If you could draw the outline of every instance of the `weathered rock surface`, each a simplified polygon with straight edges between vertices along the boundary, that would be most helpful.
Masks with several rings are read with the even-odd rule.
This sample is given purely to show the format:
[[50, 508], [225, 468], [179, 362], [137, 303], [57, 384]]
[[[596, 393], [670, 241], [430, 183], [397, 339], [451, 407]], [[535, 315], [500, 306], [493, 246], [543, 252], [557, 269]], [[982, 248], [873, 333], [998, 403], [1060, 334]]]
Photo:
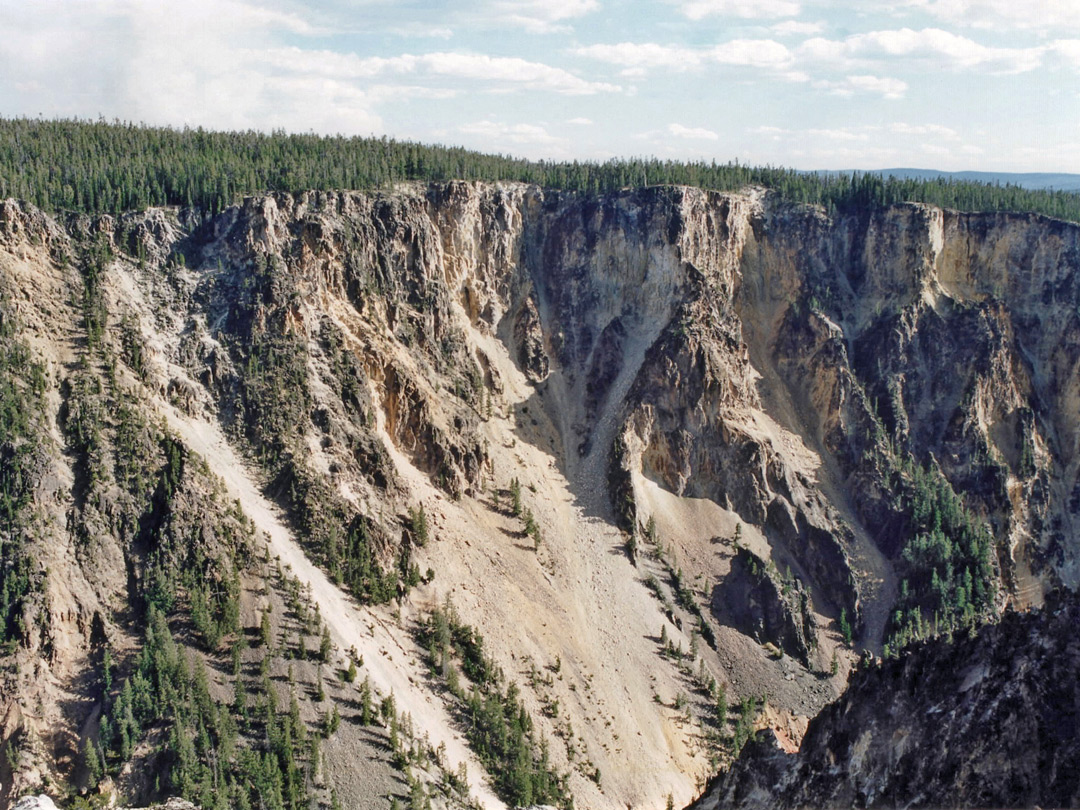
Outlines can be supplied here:
[[846, 693], [811, 722], [797, 755], [781, 752], [770, 731], [762, 732], [695, 808], [732, 807], [779, 808], [822, 807], [1074, 807], [1080, 800], [1080, 723], [1080, 640], [1075, 633], [1080, 617], [1080, 596], [1051, 597], [1044, 609], [1025, 614], [1007, 612], [999, 623], [949, 641], [938, 639], [913, 648], [903, 659], [866, 665], [853, 674]]
[[12, 810], [56, 810], [56, 806], [52, 799], [46, 795], [42, 794], [37, 796], [27, 796], [20, 799], [13, 804]]
[[[25, 465], [38, 517], [28, 540], [44, 592], [26, 600], [19, 615], [26, 632], [2, 689], [5, 743], [19, 742], [18, 774], [0, 762], [0, 782], [34, 788], [48, 771], [73, 780], [99, 698], [86, 681], [103, 639], [132, 644], [129, 592], [146, 572], [139, 527], [119, 486], [86, 494], [90, 460], [111, 476], [123, 454], [76, 447], [69, 435], [83, 404], [113, 384], [155, 424], [166, 414], [196, 432], [212, 424], [251, 467], [221, 472], [257, 485], [311, 557], [358, 598], [399, 598], [395, 612], [364, 608], [364, 627], [391, 626], [402, 639], [372, 652], [406, 691], [421, 681], [401, 663], [423, 659], [408, 643], [408, 623], [450, 594], [466, 620], [483, 632], [490, 654], [519, 684], [533, 714], [582, 806], [616, 808], [688, 801], [711, 768], [701, 733], [711, 728], [712, 701], [655, 644], [662, 626], [683, 651], [704, 637], [694, 670], [729, 686], [733, 697], [768, 695], [776, 710], [807, 717], [836, 695], [842, 680], [823, 678], [835, 653], [843, 671], [852, 655], [840, 645], [840, 617], [846, 613], [860, 645], [879, 650], [894, 621], [893, 605], [918, 574], [905, 552], [919, 525], [914, 508], [921, 472], [940, 480], [972, 520], [989, 528], [992, 550], [979, 616], [1038, 604], [1061, 586], [1080, 584], [1080, 227], [1037, 216], [957, 213], [916, 204], [828, 215], [755, 190], [725, 195], [686, 188], [648, 188], [592, 197], [520, 185], [454, 183], [381, 192], [254, 196], [212, 218], [193, 211], [155, 210], [114, 217], [56, 219], [7, 200], [0, 208], [0, 283], [30, 352], [45, 365], [40, 463]], [[87, 281], [72, 257], [99, 240], [113, 249], [94, 302], [106, 314], [102, 356], [86, 361]], [[504, 510], [510, 480], [519, 480], [544, 542], [522, 543], [521, 525]], [[421, 732], [451, 731], [424, 695], [414, 701]], [[420, 504], [430, 515], [432, 543], [414, 544], [407, 515]], [[430, 566], [435, 580], [389, 593], [381, 571], [415, 581]], [[176, 528], [208, 536], [217, 518], [209, 507], [206, 521]], [[552, 683], [531, 675], [557, 663], [563, 676]], [[126, 451], [154, 458], [161, 448], [145, 443]], [[690, 692], [690, 721], [672, 710]], [[754, 578], [748, 562], [783, 575]], [[790, 654], [775, 662], [762, 641]]]
[[712, 607], [720, 620], [732, 622], [739, 630], [764, 643], [771, 643], [784, 652], [799, 659], [808, 666], [812, 649], [816, 642], [816, 629], [813, 616], [809, 610], [809, 593], [792, 577], [786, 577], [748, 549], [739, 547], [731, 564], [731, 570], [721, 585], [717, 585]]

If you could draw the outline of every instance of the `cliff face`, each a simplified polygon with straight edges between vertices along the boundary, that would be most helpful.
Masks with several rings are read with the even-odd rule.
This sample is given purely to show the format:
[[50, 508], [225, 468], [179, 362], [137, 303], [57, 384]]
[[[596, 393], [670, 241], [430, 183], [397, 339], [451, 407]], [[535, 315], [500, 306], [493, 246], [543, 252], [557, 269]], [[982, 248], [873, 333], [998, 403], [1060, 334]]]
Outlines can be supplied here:
[[[914, 204], [828, 216], [766, 196], [659, 187], [594, 198], [522, 186], [451, 184], [383, 193], [253, 197], [213, 218], [174, 209], [58, 221], [10, 201], [0, 206], [0, 285], [12, 402], [34, 406], [29, 423], [8, 422], [2, 452], [20, 461], [6, 491], [25, 494], [5, 526], [11, 566], [22, 565], [8, 609], [7, 742], [23, 752], [0, 783], [33, 786], [49, 773], [86, 785], [83, 749], [118, 696], [91, 677], [106, 647], [132, 673], [157, 581], [192, 568], [188, 539], [240, 579], [238, 624], [215, 645], [189, 645], [210, 664], [245, 627], [253, 636], [268, 605], [289, 603], [288, 578], [275, 580], [274, 556], [291, 563], [342, 654], [355, 647], [366, 675], [446, 757], [449, 772], [465, 761], [474, 795], [498, 804], [481, 762], [456, 731], [462, 711], [415, 640], [428, 613], [448, 600], [519, 695], [555, 770], [584, 807], [652, 806], [691, 799], [728, 753], [728, 718], [714, 716], [716, 682], [738, 697], [769, 695], [768, 717], [793, 730], [836, 695], [850, 656], [843, 637], [875, 650], [997, 613], [1007, 602], [1023, 608], [1080, 579], [1074, 524], [1079, 507], [1080, 228], [1033, 216], [956, 214]], [[324, 800], [363, 746], [360, 733], [327, 748]], [[195, 579], [179, 585], [172, 629], [182, 639], [204, 599]], [[119, 789], [142, 801], [158, 798], [129, 765]], [[239, 675], [221, 666], [212, 689], [230, 695]], [[250, 540], [270, 555], [241, 550], [242, 518], [254, 521]], [[214, 517], [239, 498], [235, 523]], [[273, 626], [290, 643], [307, 631]]]
[[811, 722], [798, 754], [784, 754], [768, 731], [748, 747], [732, 769], [695, 807], [928, 806], [987, 807], [1075, 806], [1080, 797], [1080, 778], [1074, 765], [1080, 749], [1076, 720], [1080, 700], [1075, 673], [1080, 661], [1080, 646], [1074, 630], [1080, 617], [1080, 601], [1072, 594], [1064, 599], [1052, 598], [1043, 610], [1027, 614], [1007, 613], [1001, 622], [949, 642], [939, 639], [917, 646], [903, 659], [868, 665], [855, 672], [844, 695]]

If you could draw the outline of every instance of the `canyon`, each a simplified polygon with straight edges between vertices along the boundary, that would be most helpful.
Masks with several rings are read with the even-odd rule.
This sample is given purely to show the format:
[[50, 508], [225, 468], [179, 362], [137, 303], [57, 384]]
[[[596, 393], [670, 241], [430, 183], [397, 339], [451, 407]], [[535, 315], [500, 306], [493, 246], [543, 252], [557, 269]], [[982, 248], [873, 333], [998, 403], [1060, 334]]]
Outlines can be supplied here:
[[[516, 183], [449, 182], [364, 192], [255, 195], [213, 216], [193, 208], [157, 208], [116, 216], [50, 215], [11, 199], [0, 204], [0, 293], [8, 398], [29, 415], [4, 445], [6, 513], [5, 615], [0, 802], [30, 791], [116, 792], [124, 803], [150, 803], [178, 793], [206, 808], [197, 786], [153, 780], [183, 759], [164, 719], [139, 724], [139, 737], [100, 754], [108, 774], [95, 773], [85, 754], [140, 665], [151, 604], [162, 604], [179, 652], [216, 705], [259, 683], [315, 734], [332, 711], [342, 719], [298, 777], [325, 806], [382, 807], [420, 795], [437, 806], [511, 806], [527, 796], [592, 808], [656, 807], [750, 795], [747, 772], [826, 734], [817, 714], [879, 690], [909, 688], [908, 647], [932, 647], [936, 670], [950, 662], [941, 640], [1006, 615], [998, 635], [1080, 582], [1080, 226], [1033, 214], [964, 213], [911, 203], [828, 212], [757, 188], [726, 194], [678, 185], [589, 196]], [[470, 734], [468, 691], [452, 689], [459, 679], [519, 703], [537, 774], [550, 772], [560, 788], [515, 788]], [[389, 705], [380, 722], [362, 721], [360, 683]], [[723, 783], [709, 782], [736, 759], [751, 725], [764, 731]], [[852, 795], [789, 793], [784, 805], [849, 800]], [[488, 687], [468, 667], [474, 638], [481, 638]], [[926, 802], [981, 802], [973, 793], [936, 793]], [[239, 744], [259, 750], [260, 729], [247, 725]], [[211, 742], [198, 761], [225, 757]], [[447, 615], [454, 642], [437, 641]]]

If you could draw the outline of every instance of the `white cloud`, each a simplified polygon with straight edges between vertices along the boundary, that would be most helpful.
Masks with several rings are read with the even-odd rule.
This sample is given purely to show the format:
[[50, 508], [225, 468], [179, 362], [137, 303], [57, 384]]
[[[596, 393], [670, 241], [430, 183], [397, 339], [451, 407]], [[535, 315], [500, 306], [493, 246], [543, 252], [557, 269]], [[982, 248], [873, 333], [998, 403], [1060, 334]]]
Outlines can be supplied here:
[[599, 9], [601, 5], [595, 0], [496, 0], [490, 5], [495, 21], [523, 28], [532, 33], [564, 33], [571, 30], [564, 22], [585, 15]]
[[655, 43], [640, 43], [625, 42], [616, 44], [597, 44], [575, 49], [574, 53], [603, 62], [633, 69], [645, 69], [661, 67], [679, 70], [697, 66], [703, 59], [703, 51], [677, 46], [668, 46]]
[[904, 28], [893, 30], [882, 30], [852, 35], [841, 40], [814, 38], [805, 41], [797, 52], [800, 57], [810, 61], [848, 65], [887, 58], [917, 59], [941, 67], [957, 69], [977, 67], [1003, 73], [1014, 73], [1030, 71], [1040, 66], [1045, 47], [1014, 48], [985, 46], [971, 39], [937, 28], [916, 29]]
[[782, 67], [790, 65], [794, 59], [791, 53], [784, 45], [773, 40], [733, 40], [716, 46], [706, 54], [709, 60], [728, 65], [741, 65], [757, 67]]
[[570, 143], [568, 139], [551, 135], [545, 128], [539, 125], [522, 123], [512, 124], [485, 119], [459, 126], [457, 130], [460, 134], [476, 139], [485, 151], [497, 151], [518, 154], [525, 154], [530, 157], [563, 158], [569, 154]]
[[0, 100], [3, 109], [40, 111], [44, 114], [117, 117], [157, 124], [189, 124], [218, 128], [311, 130], [368, 134], [384, 128], [368, 94], [354, 84], [323, 76], [305, 76], [269, 69], [254, 56], [277, 43], [284, 34], [295, 37], [319, 32], [298, 16], [233, 0], [197, 0], [169, 6], [150, 0], [101, 0], [91, 3], [2, 3], [7, 30], [0, 40]]
[[869, 136], [866, 131], [855, 131], [845, 128], [812, 128], [805, 131], [805, 135], [809, 136], [816, 139], [830, 141], [864, 141], [868, 140]]
[[430, 99], [443, 100], [458, 97], [461, 92], [453, 88], [436, 88], [418, 85], [384, 84], [376, 84], [364, 89], [367, 95], [374, 103], [392, 102], [410, 99]]
[[721, 138], [718, 133], [705, 127], [693, 127], [674, 122], [662, 128], [639, 132], [631, 136], [634, 140], [644, 142], [651, 154], [674, 159], [704, 159], [715, 155]]
[[1047, 50], [1052, 53], [1073, 68], [1080, 69], [1080, 39], [1071, 39], [1067, 40], [1056, 40], [1048, 45]]
[[774, 34], [780, 36], [811, 36], [819, 34], [823, 32], [825, 27], [823, 23], [819, 22], [808, 22], [793, 20], [788, 20], [771, 26], [769, 30]]
[[970, 0], [909, 0], [900, 7], [921, 11], [949, 24], [1007, 31], [1021, 29], [1059, 33], [1066, 31], [1080, 31], [1080, 4], [1073, 0]]
[[641, 75], [642, 71], [657, 68], [665, 68], [678, 71], [714, 64], [778, 69], [790, 66], [793, 60], [792, 52], [782, 44], [772, 40], [757, 40], [737, 39], [721, 43], [710, 48], [698, 49], [649, 43], [637, 43], [625, 42], [612, 45], [600, 44], [578, 48], [574, 52], [578, 55], [626, 68], [623, 75]]
[[612, 84], [587, 81], [563, 69], [514, 57], [494, 57], [482, 54], [434, 53], [416, 57], [416, 63], [434, 74], [456, 78], [493, 81], [512, 83], [530, 89], [543, 89], [570, 95], [584, 95], [602, 92], [618, 92], [620, 88]]
[[667, 128], [667, 132], [674, 137], [695, 140], [709, 140], [714, 141], [719, 140], [719, 134], [705, 128], [697, 127], [689, 127], [676, 123], [671, 123]]
[[937, 157], [947, 156], [952, 154], [952, 149], [935, 142], [923, 142], [918, 146], [923, 153]]
[[948, 158], [946, 169], [970, 168], [956, 161], [981, 155], [985, 151], [977, 146], [963, 143], [960, 133], [944, 125], [929, 123], [892, 122], [887, 124], [871, 124], [855, 126], [795, 129], [766, 125], [749, 128], [745, 131], [758, 142], [770, 144], [773, 151], [783, 153], [788, 159], [823, 168], [868, 169], [905, 164], [921, 155], [935, 157], [934, 163], [941, 165], [941, 158]]
[[494, 57], [484, 54], [449, 52], [438, 52], [418, 55], [408, 54], [392, 57], [362, 57], [330, 51], [314, 51], [291, 47], [266, 51], [262, 57], [268, 64], [291, 71], [352, 79], [369, 78], [388, 74], [417, 75], [484, 82], [496, 85], [510, 85], [521, 89], [544, 90], [567, 95], [588, 95], [603, 92], [617, 92], [622, 88], [608, 83], [587, 81], [563, 69], [514, 57]]
[[914, 125], [902, 122], [896, 122], [889, 125], [888, 129], [893, 133], [918, 137], [932, 137], [953, 140], [958, 139], [959, 135], [954, 129], [939, 124], [926, 124]]
[[[619, 92], [617, 84], [589, 81], [561, 68], [520, 58], [447, 51], [376, 58], [303, 47], [305, 38], [325, 33], [305, 18], [253, 0], [190, 0], [180, 5], [149, 0], [97, 0], [75, 3], [52, 0], [30, 3], [0, 0], [0, 15], [6, 28], [0, 39], [0, 108], [14, 114], [119, 118], [157, 124], [204, 126], [219, 129], [272, 129], [368, 135], [386, 131], [380, 109], [397, 101], [449, 98], [464, 91], [544, 91], [568, 96]], [[559, 3], [546, 13], [552, 20], [595, 7], [595, 0]]]
[[906, 82], [895, 78], [869, 75], [851, 75], [844, 78], [844, 83], [853, 90], [857, 91], [881, 94], [884, 98], [893, 99], [902, 98], [909, 87]]
[[575, 118], [568, 119], [565, 123], [573, 125], [584, 126], [590, 126], [594, 123], [591, 119], [584, 117], [577, 117]]
[[678, 5], [680, 12], [692, 20], [698, 20], [711, 16], [716, 16], [752, 19], [787, 17], [797, 16], [801, 9], [800, 4], [792, 0], [679, 0]]
[[442, 39], [447, 40], [453, 37], [454, 33], [451, 28], [442, 26], [431, 26], [420, 24], [397, 26], [387, 30], [387, 33], [397, 36], [412, 38], [419, 38]]

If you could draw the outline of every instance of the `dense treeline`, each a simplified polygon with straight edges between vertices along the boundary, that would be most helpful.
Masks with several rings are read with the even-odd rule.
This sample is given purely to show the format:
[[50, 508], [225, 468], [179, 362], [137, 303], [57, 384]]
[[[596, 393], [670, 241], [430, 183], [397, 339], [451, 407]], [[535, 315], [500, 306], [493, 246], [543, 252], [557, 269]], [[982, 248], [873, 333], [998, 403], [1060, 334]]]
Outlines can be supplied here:
[[258, 192], [380, 188], [401, 180], [442, 181], [450, 179], [529, 182], [552, 188], [586, 192], [604, 192], [627, 187], [663, 184], [681, 184], [731, 191], [753, 183], [770, 188], [797, 202], [823, 203], [832, 210], [913, 200], [971, 211], [1030, 211], [1080, 222], [1080, 194], [950, 180], [883, 179], [875, 175], [817, 175], [782, 168], [636, 158], [603, 162], [535, 162], [504, 156], [483, 154], [456, 147], [430, 146], [390, 139], [252, 132], [219, 132], [73, 120], [50, 121], [0, 118], [0, 196], [27, 200], [48, 211], [67, 210], [89, 213], [115, 213], [157, 205], [190, 205], [214, 214], [244, 195]]

